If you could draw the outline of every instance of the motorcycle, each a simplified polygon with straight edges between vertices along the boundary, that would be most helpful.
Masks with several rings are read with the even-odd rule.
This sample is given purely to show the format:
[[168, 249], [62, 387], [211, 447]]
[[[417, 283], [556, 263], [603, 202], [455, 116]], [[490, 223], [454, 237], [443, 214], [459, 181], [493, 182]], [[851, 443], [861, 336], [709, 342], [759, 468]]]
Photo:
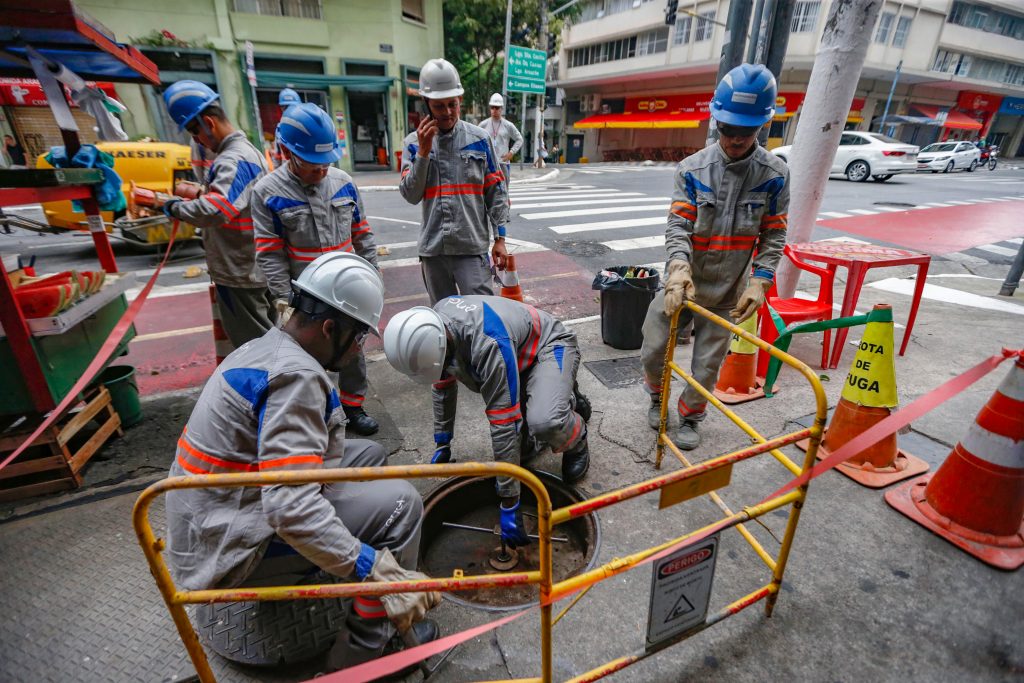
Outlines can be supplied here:
[[989, 146], [982, 149], [978, 164], [978, 168], [984, 168], [987, 166], [990, 171], [994, 171], [997, 165], [997, 160], [999, 147], [995, 146]]

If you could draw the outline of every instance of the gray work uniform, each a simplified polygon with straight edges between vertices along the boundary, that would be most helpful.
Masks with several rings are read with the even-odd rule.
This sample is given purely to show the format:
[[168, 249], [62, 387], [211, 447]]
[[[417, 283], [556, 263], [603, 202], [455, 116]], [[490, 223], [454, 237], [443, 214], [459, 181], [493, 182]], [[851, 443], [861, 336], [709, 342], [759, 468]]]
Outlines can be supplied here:
[[448, 295], [493, 294], [488, 254], [491, 237], [505, 237], [505, 225], [508, 220], [507, 193], [491, 142], [481, 128], [460, 120], [449, 132], [436, 134], [428, 157], [418, 156], [418, 138], [415, 132], [406, 137], [403, 143], [402, 174], [399, 191], [410, 204], [422, 203], [423, 220], [419, 240], [419, 253], [425, 285], [432, 305]]
[[[416, 568], [422, 510], [421, 498], [413, 486], [402, 479], [320, 485], [182, 489], [169, 492], [166, 501], [168, 533], [167, 558], [172, 577], [181, 589], [196, 590], [268, 583], [268, 577], [296, 571], [299, 564], [343, 578], [351, 576], [363, 542], [377, 549], [389, 547], [404, 568]], [[345, 441], [344, 420], [338, 397], [322, 367], [289, 334], [272, 327], [266, 334], [231, 353], [208, 380], [180, 438], [170, 476], [241, 472], [271, 472], [384, 464], [387, 455], [378, 444], [361, 440]], [[349, 616], [369, 648], [384, 644], [391, 633], [386, 617], [355, 624], [361, 618], [353, 612]]]
[[222, 141], [206, 175], [203, 195], [194, 200], [177, 203], [173, 210], [177, 217], [202, 229], [203, 242], [209, 274], [217, 289], [221, 323], [235, 348], [261, 335], [272, 326], [276, 317], [263, 274], [256, 264], [250, 202], [253, 186], [267, 171], [263, 155], [237, 130]]
[[[318, 185], [304, 185], [289, 169], [289, 163], [285, 164], [258, 181], [253, 191], [252, 214], [256, 238], [256, 259], [266, 277], [272, 298], [289, 300], [292, 282], [315, 259], [325, 253], [344, 251], [357, 254], [377, 267], [376, 245], [357, 189], [349, 174], [332, 166]], [[345, 407], [354, 408], [362, 406], [368, 389], [365, 356], [361, 351], [343, 365], [338, 374], [341, 401]]]
[[[566, 451], [577, 445], [585, 433], [585, 422], [575, 410], [574, 386], [580, 360], [576, 336], [552, 316], [529, 305], [496, 296], [447, 297], [433, 307], [443, 318], [451, 343], [451, 359], [440, 380], [433, 385], [435, 443], [449, 443], [453, 436], [459, 382], [484, 397], [494, 456], [497, 461], [519, 464], [521, 452], [520, 434], [524, 420], [531, 436], [557, 453]], [[496, 481], [499, 495], [505, 497], [519, 495], [519, 480], [501, 477]]]
[[492, 116], [480, 122], [479, 127], [485, 131], [491, 140], [497, 160], [501, 164], [506, 182], [510, 180], [511, 162], [505, 162], [500, 159], [509, 152], [513, 157], [519, 151], [523, 144], [523, 137], [513, 123], [502, 116], [497, 123]]
[[[753, 262], [753, 276], [772, 280], [785, 243], [789, 197], [789, 172], [785, 162], [758, 145], [745, 159], [732, 162], [717, 143], [679, 162], [675, 174], [675, 184], [666, 232], [667, 259], [690, 262], [696, 291], [696, 303], [727, 319], [749, 279]], [[727, 353], [731, 332], [699, 316], [694, 316], [694, 336], [691, 375], [706, 388], [713, 389], [722, 361]], [[664, 294], [661, 290], [650, 305], [643, 326], [644, 339], [641, 351], [647, 390], [652, 395], [660, 394], [669, 321], [664, 312]], [[706, 401], [687, 383], [677, 404], [680, 416], [690, 421], [703, 420]], [[680, 329], [691, 319], [689, 311], [680, 314]]]

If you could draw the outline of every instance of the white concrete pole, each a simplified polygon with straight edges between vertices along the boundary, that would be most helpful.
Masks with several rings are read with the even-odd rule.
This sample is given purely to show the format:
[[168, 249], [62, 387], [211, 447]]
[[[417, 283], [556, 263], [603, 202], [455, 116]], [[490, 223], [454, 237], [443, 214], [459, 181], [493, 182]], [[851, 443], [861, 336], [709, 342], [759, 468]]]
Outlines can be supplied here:
[[[881, 5], [877, 0], [835, 0], [832, 4], [819, 49], [812, 69], [789, 160], [791, 197], [787, 241], [792, 243], [809, 241], [824, 194], [829, 173], [859, 80], [869, 43]], [[780, 296], [787, 298], [794, 296], [800, 272], [784, 257], [780, 262], [777, 277], [777, 285]]]

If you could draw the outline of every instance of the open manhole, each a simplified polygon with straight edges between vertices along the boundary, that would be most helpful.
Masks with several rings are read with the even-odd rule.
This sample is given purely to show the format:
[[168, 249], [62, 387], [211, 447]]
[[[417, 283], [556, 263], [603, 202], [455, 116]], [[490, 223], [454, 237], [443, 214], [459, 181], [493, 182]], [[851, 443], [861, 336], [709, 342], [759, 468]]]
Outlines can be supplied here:
[[[491, 560], [500, 544], [500, 537], [497, 533], [499, 500], [493, 478], [458, 477], [444, 482], [426, 496], [420, 550], [420, 570], [433, 577], [451, 577], [458, 569], [469, 575], [505, 573], [492, 567]], [[553, 537], [565, 540], [552, 542], [553, 581], [558, 581], [587, 571], [595, 565], [600, 545], [600, 527], [596, 514], [591, 514], [553, 528]], [[461, 605], [491, 611], [521, 609], [537, 602], [539, 593], [536, 585], [518, 586], [446, 593], [445, 598]], [[535, 471], [547, 490], [555, 509], [586, 499], [581, 493], [551, 474]], [[518, 563], [506, 572], [536, 571], [539, 567], [538, 545], [535, 539], [529, 547], [518, 549]], [[528, 533], [536, 534], [536, 499], [524, 485], [520, 502]], [[445, 525], [449, 524], [476, 527], [489, 531], [477, 531]]]

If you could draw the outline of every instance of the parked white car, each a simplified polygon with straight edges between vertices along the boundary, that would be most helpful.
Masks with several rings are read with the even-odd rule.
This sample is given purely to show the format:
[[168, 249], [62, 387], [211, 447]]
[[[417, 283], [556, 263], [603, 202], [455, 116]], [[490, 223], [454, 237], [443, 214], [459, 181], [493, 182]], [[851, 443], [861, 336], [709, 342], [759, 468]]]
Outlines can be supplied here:
[[[833, 175], [843, 175], [849, 180], [855, 182], [865, 182], [869, 177], [878, 182], [883, 182], [898, 174], [915, 172], [918, 167], [917, 159], [919, 148], [902, 142], [879, 133], [852, 131], [842, 133], [830, 172]], [[783, 146], [771, 151], [787, 162], [791, 154], [792, 146]]]
[[917, 169], [921, 171], [941, 172], [948, 173], [957, 169], [964, 169], [972, 173], [979, 164], [981, 152], [973, 143], [962, 141], [949, 141], [951, 142], [934, 143], [921, 150], [917, 160]]

